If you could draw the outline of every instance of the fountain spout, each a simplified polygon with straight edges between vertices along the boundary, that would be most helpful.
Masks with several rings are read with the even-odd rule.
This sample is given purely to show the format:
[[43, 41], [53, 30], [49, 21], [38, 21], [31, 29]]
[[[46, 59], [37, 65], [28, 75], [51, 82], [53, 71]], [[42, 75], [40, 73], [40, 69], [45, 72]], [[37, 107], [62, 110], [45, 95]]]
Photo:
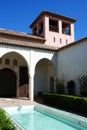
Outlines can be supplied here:
[[18, 108], [16, 109], [21, 110], [22, 108], [22, 106], [18, 105]]

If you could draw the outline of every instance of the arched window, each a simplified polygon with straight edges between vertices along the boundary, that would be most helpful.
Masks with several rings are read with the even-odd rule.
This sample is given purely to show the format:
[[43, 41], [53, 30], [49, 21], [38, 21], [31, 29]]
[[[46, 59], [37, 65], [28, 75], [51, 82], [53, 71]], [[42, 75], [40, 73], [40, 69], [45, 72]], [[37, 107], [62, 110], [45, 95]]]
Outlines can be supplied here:
[[17, 59], [14, 59], [13, 61], [13, 65], [17, 65], [18, 63], [17, 64]]
[[8, 58], [5, 60], [5, 64], [9, 65], [10, 64], [10, 60]]

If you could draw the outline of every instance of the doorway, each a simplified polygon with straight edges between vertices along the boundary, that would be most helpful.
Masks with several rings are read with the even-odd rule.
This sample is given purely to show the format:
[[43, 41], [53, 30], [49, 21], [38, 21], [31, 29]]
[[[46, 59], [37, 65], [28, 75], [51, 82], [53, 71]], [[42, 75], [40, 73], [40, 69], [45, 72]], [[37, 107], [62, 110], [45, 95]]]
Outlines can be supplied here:
[[0, 97], [16, 97], [16, 77], [15, 73], [11, 70], [7, 68], [0, 70]]

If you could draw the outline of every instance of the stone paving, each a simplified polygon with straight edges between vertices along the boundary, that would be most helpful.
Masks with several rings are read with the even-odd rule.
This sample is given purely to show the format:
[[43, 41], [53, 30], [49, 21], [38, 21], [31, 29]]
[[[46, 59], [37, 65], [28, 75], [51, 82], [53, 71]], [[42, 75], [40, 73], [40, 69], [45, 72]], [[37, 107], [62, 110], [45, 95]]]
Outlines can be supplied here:
[[10, 98], [0, 98], [0, 107], [7, 107], [12, 106], [25, 105], [35, 104], [35, 102], [31, 101], [28, 99], [24, 99]]

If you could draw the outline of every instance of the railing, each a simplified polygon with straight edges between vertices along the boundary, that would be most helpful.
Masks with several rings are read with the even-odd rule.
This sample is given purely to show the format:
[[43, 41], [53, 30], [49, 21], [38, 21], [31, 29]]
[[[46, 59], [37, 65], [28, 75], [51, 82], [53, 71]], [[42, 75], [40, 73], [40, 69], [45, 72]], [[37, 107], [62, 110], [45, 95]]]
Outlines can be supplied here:
[[39, 29], [38, 34], [39, 32], [39, 36], [42, 32], [43, 34], [43, 29], [41, 29], [43, 28]]
[[43, 33], [43, 29], [38, 29], [40, 30], [36, 30], [35, 32], [32, 33], [37, 36], [38, 36]]
[[50, 25], [49, 26], [49, 30], [51, 31], [58, 32], [58, 27]]
[[70, 29], [66, 28], [68, 29], [65, 28], [62, 28], [62, 33], [68, 35], [70, 35], [71, 34]]

